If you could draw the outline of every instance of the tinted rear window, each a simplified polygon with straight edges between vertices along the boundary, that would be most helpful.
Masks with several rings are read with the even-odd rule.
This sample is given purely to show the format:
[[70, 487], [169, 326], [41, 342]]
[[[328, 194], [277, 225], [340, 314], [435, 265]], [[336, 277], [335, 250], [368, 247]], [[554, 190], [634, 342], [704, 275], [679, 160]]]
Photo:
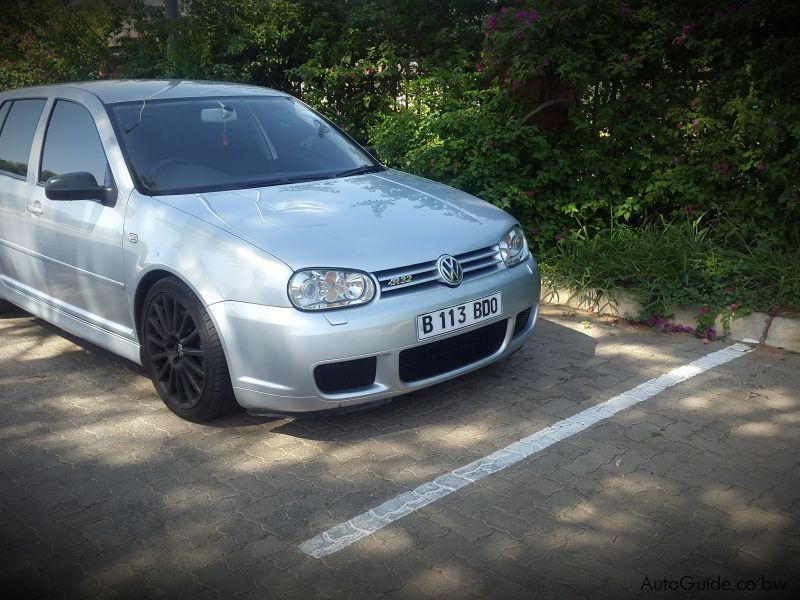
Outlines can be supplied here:
[[27, 175], [29, 157], [35, 131], [45, 103], [44, 99], [14, 100], [0, 132], [0, 170], [23, 177]]

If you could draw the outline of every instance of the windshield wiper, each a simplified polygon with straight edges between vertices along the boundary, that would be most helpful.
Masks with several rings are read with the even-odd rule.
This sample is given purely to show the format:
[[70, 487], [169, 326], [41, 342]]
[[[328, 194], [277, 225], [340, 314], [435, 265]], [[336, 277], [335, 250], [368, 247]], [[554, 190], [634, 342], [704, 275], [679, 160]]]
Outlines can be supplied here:
[[252, 183], [248, 183], [246, 187], [256, 187], [280, 185], [298, 183], [321, 180], [330, 178], [330, 175], [302, 175], [298, 176], [290, 176], [258, 181]]
[[377, 172], [383, 171], [384, 167], [377, 165], [366, 165], [334, 173], [331, 177], [337, 178], [358, 175]]

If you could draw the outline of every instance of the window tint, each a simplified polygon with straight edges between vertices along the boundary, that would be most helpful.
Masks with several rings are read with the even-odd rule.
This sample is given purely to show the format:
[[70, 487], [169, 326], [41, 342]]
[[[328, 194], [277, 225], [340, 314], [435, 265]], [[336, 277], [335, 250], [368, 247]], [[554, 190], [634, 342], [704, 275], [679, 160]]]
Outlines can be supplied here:
[[44, 182], [52, 176], [76, 172], [90, 172], [98, 183], [102, 185], [105, 179], [107, 160], [93, 119], [87, 109], [73, 102], [58, 100], [55, 105], [50, 118], [45, 139], [39, 181]]
[[11, 106], [0, 134], [0, 170], [23, 176], [27, 176], [28, 161], [35, 131], [45, 103], [43, 99], [15, 100]]
[[371, 158], [321, 117], [294, 100], [280, 96], [267, 97], [199, 98], [180, 100], [139, 101], [111, 106], [111, 115], [117, 126], [119, 140], [144, 191], [155, 194], [188, 193], [325, 179], [356, 169], [383, 170]]
[[0, 107], [0, 131], [2, 131], [2, 127], [7, 113], [11, 105], [11, 101], [5, 101]]

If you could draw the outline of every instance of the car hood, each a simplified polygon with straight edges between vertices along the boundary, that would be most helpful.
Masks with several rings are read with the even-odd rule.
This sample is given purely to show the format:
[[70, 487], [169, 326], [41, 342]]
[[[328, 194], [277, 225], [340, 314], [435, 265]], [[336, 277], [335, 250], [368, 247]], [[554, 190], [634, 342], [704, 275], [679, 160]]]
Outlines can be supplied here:
[[310, 267], [335, 267], [374, 271], [433, 260], [444, 254], [458, 254], [495, 244], [515, 222], [507, 213], [470, 195], [450, 187], [394, 170], [374, 174], [253, 189], [158, 197], [160, 201], [228, 231], [280, 259], [294, 269]]

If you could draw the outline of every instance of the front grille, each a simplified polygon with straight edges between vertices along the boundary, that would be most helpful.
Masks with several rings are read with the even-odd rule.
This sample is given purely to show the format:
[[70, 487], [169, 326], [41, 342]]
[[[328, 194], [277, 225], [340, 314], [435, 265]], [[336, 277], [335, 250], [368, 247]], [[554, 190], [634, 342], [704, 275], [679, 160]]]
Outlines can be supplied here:
[[337, 393], [366, 387], [375, 383], [377, 357], [369, 357], [360, 359], [325, 364], [317, 366], [314, 371], [315, 380], [318, 388], [324, 393]]
[[478, 361], [491, 355], [499, 350], [505, 337], [507, 326], [507, 320], [502, 320], [460, 335], [405, 350], [400, 353], [400, 380], [406, 383], [417, 381], [443, 374]]
[[[441, 281], [437, 268], [438, 256], [435, 260], [377, 272], [375, 274], [379, 281], [382, 297], [389, 297], [405, 293], [420, 291], [437, 287], [445, 284]], [[465, 253], [454, 255], [463, 268], [463, 281], [468, 281], [499, 269], [502, 261], [499, 254], [499, 249], [496, 245]], [[406, 277], [411, 277], [410, 281], [400, 284]], [[390, 285], [393, 281], [398, 283]]]
[[517, 315], [514, 328], [513, 335], [517, 335], [519, 333], [524, 329], [527, 324], [530, 317], [531, 309], [533, 307], [529, 307], [521, 312]]

